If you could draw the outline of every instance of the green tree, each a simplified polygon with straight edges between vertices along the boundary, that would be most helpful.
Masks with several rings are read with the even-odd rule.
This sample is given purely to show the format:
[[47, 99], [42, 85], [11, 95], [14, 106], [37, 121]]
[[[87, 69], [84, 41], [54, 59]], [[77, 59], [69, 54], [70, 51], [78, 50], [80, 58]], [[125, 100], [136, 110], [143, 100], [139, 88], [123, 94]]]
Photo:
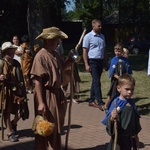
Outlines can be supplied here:
[[[62, 8], [65, 8], [65, 1], [66, 3], [69, 1], [63, 0], [28, 0], [27, 20], [28, 24], [28, 31], [31, 41], [31, 46], [33, 50], [33, 45], [34, 45], [36, 41], [35, 42], [35, 37], [43, 30], [41, 29], [51, 26], [55, 26], [59, 27], [61, 23], [62, 19], [61, 12]], [[38, 42], [40, 42], [39, 40]]]
[[99, 0], [74, 0], [75, 6], [74, 10], [73, 11], [69, 11], [68, 14], [68, 19], [73, 20], [83, 20], [83, 26], [86, 26], [87, 28], [91, 26], [87, 26], [91, 23], [91, 19], [95, 18], [100, 19], [102, 17], [100, 11], [101, 13], [101, 2], [100, 4]]
[[78, 19], [82, 20], [86, 23], [91, 21], [88, 21], [94, 18], [98, 18], [104, 20], [105, 20], [105, 18], [111, 15], [116, 11], [118, 11], [117, 22], [114, 23], [120, 23], [118, 22], [125, 24], [130, 23], [134, 24], [141, 23], [139, 24], [146, 23], [148, 20], [149, 22], [150, 12], [150, 0], [74, 0], [75, 6], [74, 10], [69, 12], [68, 13], [68, 19], [70, 16], [70, 20], [74, 19]]
[[1, 44], [5, 41], [12, 40], [12, 36], [17, 34], [18, 36], [22, 36], [22, 34], [27, 34], [27, 24], [26, 15], [27, 5], [27, 1], [13, 0], [1, 0], [0, 3], [0, 44]]
[[[12, 35], [15, 34], [29, 34], [31, 40], [31, 44], [32, 48], [35, 41], [35, 37], [42, 31], [42, 29], [54, 25], [59, 27], [61, 23], [62, 19], [62, 9], [64, 10], [66, 5], [64, 5], [69, 3], [69, 1], [67, 0], [23, 0], [25, 1], [19, 0], [1, 0], [0, 3], [0, 27], [1, 25], [0, 32], [1, 30], [0, 39], [2, 41], [7, 39], [11, 40]], [[25, 32], [21, 32], [26, 28], [27, 29]]]
[[91, 28], [91, 20], [96, 19], [101, 19], [103, 21], [105, 17], [110, 15], [117, 9], [118, 11], [118, 7], [119, 3], [118, 0], [87, 0], [74, 0], [75, 6], [74, 10], [67, 13], [68, 18], [66, 19], [75, 20], [83, 20], [83, 26], [86, 26], [87, 28]]

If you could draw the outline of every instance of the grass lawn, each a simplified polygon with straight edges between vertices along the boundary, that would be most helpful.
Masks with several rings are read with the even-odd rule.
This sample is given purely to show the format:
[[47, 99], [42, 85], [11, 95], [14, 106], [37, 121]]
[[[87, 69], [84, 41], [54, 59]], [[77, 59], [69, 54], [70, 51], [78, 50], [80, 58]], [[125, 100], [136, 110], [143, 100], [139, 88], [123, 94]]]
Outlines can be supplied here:
[[[141, 114], [146, 115], [150, 115], [150, 77], [147, 76], [148, 55], [149, 54], [140, 54], [138, 55], [130, 55], [130, 56], [129, 60], [133, 71], [133, 77], [134, 77], [136, 81], [136, 85], [135, 90], [133, 97], [135, 100]], [[80, 84], [80, 92], [78, 96], [80, 102], [81, 101], [87, 101], [88, 97], [89, 98], [91, 82], [91, 78], [90, 74], [85, 71], [83, 62], [81, 59], [81, 61], [78, 65], [79, 74], [82, 81]], [[104, 101], [105, 101], [108, 90], [110, 85], [110, 81], [108, 78], [108, 72], [104, 70], [101, 78], [102, 90], [103, 97]], [[110, 53], [109, 57], [113, 56]]]

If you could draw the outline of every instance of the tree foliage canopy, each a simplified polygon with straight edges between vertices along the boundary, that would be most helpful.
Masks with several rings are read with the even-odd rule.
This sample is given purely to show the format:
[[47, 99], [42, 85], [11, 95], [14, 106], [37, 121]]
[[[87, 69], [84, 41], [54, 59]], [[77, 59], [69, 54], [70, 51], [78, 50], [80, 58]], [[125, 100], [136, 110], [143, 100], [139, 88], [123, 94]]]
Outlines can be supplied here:
[[[61, 12], [62, 8], [64, 10], [66, 5], [64, 5], [69, 3], [69, 1], [67, 0], [1, 0], [0, 3], [0, 34], [0, 39], [1, 43], [6, 40], [11, 40], [13, 35], [16, 35], [21, 36], [24, 34], [30, 34], [29, 31], [33, 30], [37, 30], [36, 25], [38, 26], [40, 23], [41, 28], [56, 24], [60, 25], [62, 18]], [[34, 37], [37, 34], [33, 34]], [[28, 12], [30, 12], [29, 16]], [[29, 25], [29, 24], [33, 26], [29, 26]]]
[[[128, 23], [137, 24], [147, 23], [149, 22], [150, 24], [150, 20], [147, 18], [150, 18], [150, 0], [74, 0], [75, 6], [74, 10], [68, 12], [67, 16], [69, 17], [67, 19], [73, 20], [74, 19], [79, 20], [83, 20], [84, 24], [88, 25], [87, 24], [87, 23], [95, 18], [97, 18], [101, 19], [105, 22], [105, 18], [109, 18], [109, 21], [105, 23], [108, 23], [113, 24], [122, 23], [126, 24]], [[110, 22], [112, 17], [117, 17], [117, 21], [115, 23], [112, 19], [112, 22]], [[114, 12], [118, 12], [117, 16], [113, 16]], [[115, 18], [113, 19], [116, 20]]]
[[75, 4], [74, 9], [68, 12], [66, 10], [66, 5], [71, 5], [70, 0], [1, 0], [0, 3], [0, 40], [2, 43], [5, 39], [10, 40], [14, 34], [20, 35], [24, 34], [28, 34], [34, 39], [36, 35], [40, 32], [42, 28], [54, 25], [60, 26], [62, 20], [83, 20], [83, 25], [87, 27], [87, 28], [91, 28], [91, 20], [96, 19], [100, 19], [106, 24], [115, 24], [124, 25], [122, 24], [131, 25], [137, 25], [141, 26], [145, 25], [150, 24], [150, 0], [73, 0]]

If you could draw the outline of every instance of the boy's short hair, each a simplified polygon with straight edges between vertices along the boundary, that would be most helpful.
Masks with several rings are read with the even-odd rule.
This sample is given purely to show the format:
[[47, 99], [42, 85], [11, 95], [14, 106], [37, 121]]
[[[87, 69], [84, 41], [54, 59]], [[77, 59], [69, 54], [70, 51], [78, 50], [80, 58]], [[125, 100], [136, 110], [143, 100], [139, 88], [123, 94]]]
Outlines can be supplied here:
[[115, 49], [122, 50], [123, 52], [123, 47], [124, 47], [122, 43], [120, 42], [116, 43], [116, 45], [114, 47], [114, 51]]
[[128, 83], [133, 85], [134, 87], [135, 85], [135, 80], [131, 75], [127, 74], [123, 74], [123, 75], [119, 77], [118, 81], [118, 85], [121, 85], [119, 86], [124, 85], [128, 84]]

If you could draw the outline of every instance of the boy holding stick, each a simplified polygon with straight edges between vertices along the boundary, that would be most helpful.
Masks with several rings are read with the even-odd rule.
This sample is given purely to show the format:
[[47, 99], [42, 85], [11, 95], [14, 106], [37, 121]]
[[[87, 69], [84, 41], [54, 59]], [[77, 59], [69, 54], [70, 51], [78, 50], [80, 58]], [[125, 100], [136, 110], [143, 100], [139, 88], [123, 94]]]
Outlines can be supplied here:
[[[116, 147], [116, 150], [131, 150], [132, 144], [132, 136], [137, 137], [138, 134], [141, 130], [140, 120], [140, 116], [135, 105], [135, 103], [131, 97], [132, 97], [134, 90], [135, 84], [135, 80], [131, 75], [127, 74], [123, 74], [123, 75], [119, 77], [118, 82], [117, 89], [119, 93], [119, 96], [115, 98], [114, 102], [112, 102], [110, 107], [106, 116], [103, 120], [102, 123], [106, 125], [106, 129], [108, 133], [111, 137], [110, 143], [109, 144], [107, 150], [114, 150], [113, 146], [114, 147]], [[116, 136], [114, 132], [114, 131], [116, 127], [113, 123], [117, 122], [117, 134]], [[136, 146], [138, 150], [139, 141], [137, 140], [136, 140]], [[114, 140], [117, 135], [117, 141], [115, 143]], [[116, 106], [117, 108], [114, 107]], [[139, 138], [134, 138], [137, 139]]]

